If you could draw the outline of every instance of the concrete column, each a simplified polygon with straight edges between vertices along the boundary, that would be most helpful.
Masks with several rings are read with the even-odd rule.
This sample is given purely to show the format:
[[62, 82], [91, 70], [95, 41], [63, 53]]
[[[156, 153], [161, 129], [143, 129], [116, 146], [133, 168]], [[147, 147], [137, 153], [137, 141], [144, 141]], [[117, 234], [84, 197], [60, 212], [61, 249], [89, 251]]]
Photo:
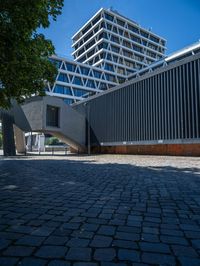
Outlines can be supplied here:
[[4, 156], [15, 156], [16, 154], [15, 144], [14, 137], [13, 122], [10, 116], [5, 114], [2, 117], [2, 125], [3, 143], [3, 148]]
[[18, 153], [25, 153], [26, 151], [25, 135], [23, 131], [15, 125], [14, 126], [15, 141], [16, 143], [16, 149]]

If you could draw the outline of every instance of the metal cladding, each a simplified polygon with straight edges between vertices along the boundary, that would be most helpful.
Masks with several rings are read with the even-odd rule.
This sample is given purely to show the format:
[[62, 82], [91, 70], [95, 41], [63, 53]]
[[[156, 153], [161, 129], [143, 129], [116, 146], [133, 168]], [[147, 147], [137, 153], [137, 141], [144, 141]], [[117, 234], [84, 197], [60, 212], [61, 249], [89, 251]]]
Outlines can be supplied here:
[[89, 122], [91, 129], [91, 145], [111, 146], [122, 145], [162, 144], [189, 143], [195, 143], [200, 142], [200, 52], [195, 54], [191, 55], [176, 60], [172, 63], [166, 66], [162, 67], [133, 79], [117, 87], [85, 101], [74, 105], [74, 107], [81, 112], [86, 112], [85, 107], [90, 105], [90, 113]]

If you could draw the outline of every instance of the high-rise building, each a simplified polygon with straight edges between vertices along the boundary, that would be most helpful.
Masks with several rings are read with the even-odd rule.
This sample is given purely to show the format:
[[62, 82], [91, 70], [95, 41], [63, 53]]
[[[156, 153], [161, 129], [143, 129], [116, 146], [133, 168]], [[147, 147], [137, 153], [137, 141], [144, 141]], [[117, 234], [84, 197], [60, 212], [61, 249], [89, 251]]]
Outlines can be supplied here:
[[82, 28], [78, 30], [72, 38], [74, 51], [73, 53], [74, 61], [53, 55], [52, 59], [56, 64], [58, 68], [58, 75], [53, 87], [48, 86], [47, 90], [47, 94], [64, 98], [67, 103], [72, 103], [80, 100], [84, 98], [110, 88], [127, 80], [129, 76], [156, 61], [164, 57], [166, 46], [166, 40], [151, 31], [142, 27], [137, 23], [121, 15], [117, 12], [111, 9], [107, 9], [101, 8]]

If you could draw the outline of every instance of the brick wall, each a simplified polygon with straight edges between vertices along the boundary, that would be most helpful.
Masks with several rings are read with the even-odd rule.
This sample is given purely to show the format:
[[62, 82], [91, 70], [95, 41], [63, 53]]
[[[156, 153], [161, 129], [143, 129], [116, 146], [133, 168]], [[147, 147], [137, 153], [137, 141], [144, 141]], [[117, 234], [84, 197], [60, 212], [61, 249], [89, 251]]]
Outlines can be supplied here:
[[200, 156], [200, 144], [158, 144], [156, 145], [136, 145], [124, 146], [126, 145], [120, 146], [111, 146], [93, 147], [92, 149], [92, 153], [98, 153], [119, 154], [131, 154], [152, 155], [159, 155], [190, 156]]

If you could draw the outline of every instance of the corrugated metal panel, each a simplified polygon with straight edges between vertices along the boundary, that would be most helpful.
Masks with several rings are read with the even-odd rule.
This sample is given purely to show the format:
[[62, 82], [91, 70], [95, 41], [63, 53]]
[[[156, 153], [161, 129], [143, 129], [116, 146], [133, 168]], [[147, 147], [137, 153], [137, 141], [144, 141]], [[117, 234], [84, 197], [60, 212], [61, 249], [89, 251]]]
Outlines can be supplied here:
[[[129, 143], [137, 141], [139, 143], [145, 141], [156, 141], [159, 143], [184, 139], [192, 140], [200, 137], [200, 58], [184, 63], [168, 68], [164, 71], [150, 76], [148, 74], [146, 80], [144, 77], [136, 82], [134, 81], [117, 90], [115, 90], [95, 98], [87, 102], [90, 106], [90, 122], [91, 128], [94, 134], [91, 143], [95, 144], [97, 140], [105, 145], [111, 143], [121, 144], [125, 142]], [[81, 103], [74, 108], [81, 110], [80, 106], [84, 103]]]

